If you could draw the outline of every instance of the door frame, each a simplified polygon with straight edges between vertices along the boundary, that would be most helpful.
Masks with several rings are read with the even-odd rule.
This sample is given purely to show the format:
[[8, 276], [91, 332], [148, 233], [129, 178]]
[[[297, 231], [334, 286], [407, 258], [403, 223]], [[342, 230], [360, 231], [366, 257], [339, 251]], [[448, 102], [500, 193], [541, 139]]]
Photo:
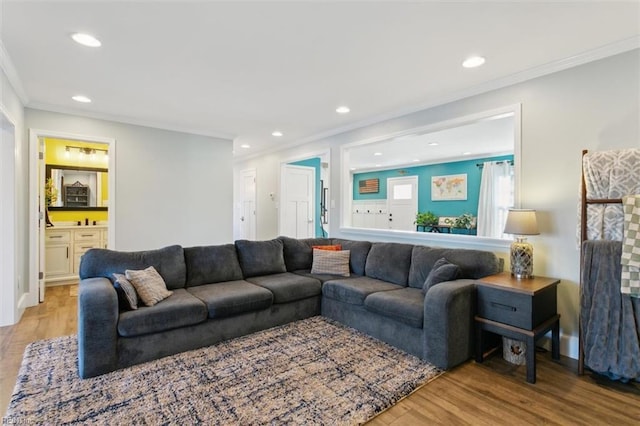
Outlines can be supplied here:
[[109, 189], [108, 208], [108, 248], [115, 248], [115, 244], [116, 172], [116, 139], [110, 137], [76, 134], [68, 132], [38, 129], [30, 128], [29, 133], [29, 219], [28, 223], [29, 231], [29, 279], [28, 306], [34, 306], [38, 304], [40, 297], [40, 272], [44, 273], [41, 269], [41, 259], [44, 259], [44, 234], [45, 226], [40, 226], [41, 220], [44, 224], [43, 210], [45, 197], [41, 196], [45, 186], [40, 184], [38, 177], [40, 164], [39, 152], [39, 142], [41, 138], [55, 138], [107, 144], [109, 152], [108, 169], [109, 173], [108, 180]]
[[[244, 212], [244, 206], [243, 204], [245, 200], [243, 197], [244, 193], [243, 186], [244, 176], [253, 176], [254, 182], [254, 190], [252, 196], [254, 212], [250, 220], [253, 222], [252, 226], [254, 237], [249, 239], [257, 239], [257, 171], [254, 167], [248, 169], [239, 170], [238, 187], [238, 215], [242, 216]], [[242, 234], [242, 223], [238, 222], [238, 238], [245, 238]], [[238, 220], [237, 217], [233, 220]]]

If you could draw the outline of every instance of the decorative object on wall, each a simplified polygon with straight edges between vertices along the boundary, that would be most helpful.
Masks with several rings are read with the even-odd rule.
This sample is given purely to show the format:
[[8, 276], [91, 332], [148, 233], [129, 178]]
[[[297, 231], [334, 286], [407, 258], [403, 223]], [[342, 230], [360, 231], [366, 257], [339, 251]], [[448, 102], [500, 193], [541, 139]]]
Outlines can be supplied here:
[[526, 235], [539, 235], [535, 210], [529, 209], [510, 209], [508, 214], [504, 232], [508, 234], [512, 234], [516, 236], [516, 240], [511, 244], [510, 249], [511, 274], [518, 279], [526, 279], [533, 277], [533, 248], [531, 244], [526, 241]]
[[368, 179], [359, 181], [359, 192], [360, 194], [369, 193], [378, 193], [379, 191], [379, 179], [375, 178], [376, 179]]
[[467, 200], [467, 174], [459, 174], [457, 175], [432, 176], [431, 181], [431, 197], [432, 201], [455, 200]]

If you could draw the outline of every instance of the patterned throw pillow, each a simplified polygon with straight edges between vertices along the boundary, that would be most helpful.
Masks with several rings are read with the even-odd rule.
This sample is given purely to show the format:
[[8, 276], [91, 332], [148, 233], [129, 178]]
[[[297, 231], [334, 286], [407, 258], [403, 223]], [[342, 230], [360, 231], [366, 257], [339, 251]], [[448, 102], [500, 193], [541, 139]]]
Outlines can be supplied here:
[[459, 266], [449, 262], [445, 257], [439, 259], [435, 262], [424, 283], [422, 291], [426, 294], [431, 287], [442, 282], [456, 279], [460, 272]]
[[126, 270], [125, 274], [127, 279], [133, 284], [140, 298], [146, 306], [152, 306], [172, 295], [172, 291], [167, 290], [165, 281], [163, 279], [153, 266], [151, 266], [143, 270]]
[[313, 260], [311, 272], [313, 274], [328, 274], [349, 277], [350, 273], [349, 263], [350, 257], [350, 251], [348, 250], [339, 251], [315, 249], [313, 251]]
[[335, 245], [316, 245], [312, 246], [312, 249], [324, 250], [329, 251], [340, 251], [342, 250], [342, 246], [339, 244]]
[[124, 274], [114, 273], [113, 276], [115, 280], [114, 285], [116, 289], [119, 287], [124, 295], [125, 296], [126, 304], [130, 309], [135, 310], [138, 308], [138, 296], [134, 287]]

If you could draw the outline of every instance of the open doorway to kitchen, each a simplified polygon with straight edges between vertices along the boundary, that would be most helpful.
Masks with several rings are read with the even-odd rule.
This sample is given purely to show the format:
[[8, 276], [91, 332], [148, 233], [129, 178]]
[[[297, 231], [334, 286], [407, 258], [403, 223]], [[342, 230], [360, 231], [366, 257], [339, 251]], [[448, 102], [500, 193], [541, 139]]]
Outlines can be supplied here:
[[33, 153], [30, 165], [31, 209], [34, 220], [31, 224], [30, 252], [31, 278], [30, 293], [35, 301], [44, 301], [47, 286], [67, 284], [78, 281], [78, 270], [82, 254], [92, 248], [114, 247], [115, 229], [115, 140], [111, 138], [79, 135], [67, 133], [30, 129], [30, 146]]

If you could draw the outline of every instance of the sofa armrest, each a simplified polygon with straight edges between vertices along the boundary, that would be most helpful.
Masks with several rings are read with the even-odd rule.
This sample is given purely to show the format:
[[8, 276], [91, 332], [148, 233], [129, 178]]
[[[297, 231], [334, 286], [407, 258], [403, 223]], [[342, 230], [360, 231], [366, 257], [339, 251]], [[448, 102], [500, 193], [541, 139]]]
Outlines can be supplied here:
[[105, 278], [88, 278], [80, 281], [78, 292], [78, 365], [80, 377], [85, 378], [96, 376], [116, 369], [117, 363], [117, 327], [119, 312], [118, 300], [116, 291], [109, 279]]
[[471, 358], [473, 354], [473, 326], [475, 310], [475, 288], [474, 281], [469, 279], [460, 279], [453, 281], [443, 282], [430, 288], [425, 296], [424, 307], [424, 359], [429, 362], [443, 369], [449, 369]]

